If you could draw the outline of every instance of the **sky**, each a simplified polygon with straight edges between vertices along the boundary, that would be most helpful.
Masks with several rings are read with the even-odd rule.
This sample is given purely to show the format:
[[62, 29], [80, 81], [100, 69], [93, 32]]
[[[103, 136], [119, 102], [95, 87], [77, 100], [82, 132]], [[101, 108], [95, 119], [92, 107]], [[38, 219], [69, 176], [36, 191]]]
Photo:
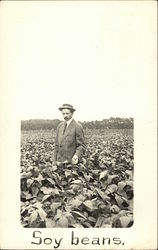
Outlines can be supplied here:
[[[0, 35], [2, 39], [1, 52], [1, 77], [2, 106], [8, 104], [12, 106], [14, 110], [14, 114], [22, 119], [35, 119], [39, 118], [48, 119], [62, 119], [61, 112], [57, 109], [64, 103], [70, 103], [76, 108], [75, 117], [79, 121], [101, 120], [105, 118], [116, 117], [134, 117], [150, 110], [155, 100], [151, 98], [155, 91], [155, 85], [153, 85], [155, 74], [156, 47], [154, 42], [156, 35], [155, 17], [151, 18], [150, 13], [153, 13], [153, 6], [146, 1], [137, 4], [137, 9], [134, 3], [127, 1], [111, 3], [102, 0], [97, 5], [95, 1], [85, 2], [79, 1], [75, 2], [41, 1], [37, 2], [33, 1], [24, 1], [10, 2], [9, 6], [5, 1], [1, 3], [0, 28]], [[147, 7], [142, 9], [142, 4]]]

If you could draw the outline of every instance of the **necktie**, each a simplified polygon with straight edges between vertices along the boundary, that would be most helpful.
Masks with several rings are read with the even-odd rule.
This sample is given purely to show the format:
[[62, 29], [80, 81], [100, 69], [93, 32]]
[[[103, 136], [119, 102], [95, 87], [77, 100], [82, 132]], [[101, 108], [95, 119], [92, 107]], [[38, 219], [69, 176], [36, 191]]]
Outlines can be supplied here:
[[63, 134], [65, 133], [67, 127], [67, 123], [65, 121], [64, 125]]

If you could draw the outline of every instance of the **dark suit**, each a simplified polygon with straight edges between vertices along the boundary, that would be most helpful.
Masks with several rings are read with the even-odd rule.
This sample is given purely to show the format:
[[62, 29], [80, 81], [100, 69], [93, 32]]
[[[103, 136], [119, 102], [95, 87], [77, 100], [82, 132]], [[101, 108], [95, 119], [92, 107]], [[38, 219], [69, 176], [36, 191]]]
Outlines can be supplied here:
[[68, 127], [67, 127], [65, 132], [63, 135], [64, 126], [64, 122], [60, 123], [57, 129], [56, 137], [55, 142], [54, 157], [54, 161], [64, 162], [65, 161], [71, 162], [72, 158], [74, 155], [75, 154], [77, 155], [79, 160], [81, 159], [85, 148], [84, 135], [82, 126], [74, 120], [72, 120]]

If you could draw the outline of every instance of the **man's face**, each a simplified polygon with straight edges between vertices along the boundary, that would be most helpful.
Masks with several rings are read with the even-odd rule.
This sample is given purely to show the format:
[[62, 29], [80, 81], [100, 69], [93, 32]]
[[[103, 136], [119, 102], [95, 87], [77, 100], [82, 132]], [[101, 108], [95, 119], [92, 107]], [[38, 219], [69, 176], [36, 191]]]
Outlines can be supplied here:
[[73, 114], [69, 109], [63, 109], [62, 111], [63, 117], [65, 121], [68, 121], [72, 118]]

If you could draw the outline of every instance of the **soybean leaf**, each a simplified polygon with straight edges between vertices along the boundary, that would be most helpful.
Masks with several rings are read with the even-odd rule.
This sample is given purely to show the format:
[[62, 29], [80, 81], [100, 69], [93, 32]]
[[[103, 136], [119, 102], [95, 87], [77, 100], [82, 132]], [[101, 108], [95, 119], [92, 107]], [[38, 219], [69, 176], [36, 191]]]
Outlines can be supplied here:
[[47, 213], [41, 208], [37, 210], [39, 211], [38, 212], [41, 219], [44, 220], [46, 219]]
[[33, 179], [27, 179], [27, 188], [29, 188], [32, 184], [34, 181]]
[[92, 210], [94, 209], [93, 202], [91, 200], [87, 200], [82, 203], [89, 209]]
[[116, 184], [112, 184], [108, 186], [106, 190], [107, 195], [108, 194], [111, 193], [115, 193], [116, 192], [118, 188]]
[[82, 181], [78, 179], [79, 180], [75, 180], [70, 183], [74, 184], [81, 184], [82, 182]]
[[49, 218], [46, 218], [45, 220], [46, 228], [54, 228], [56, 225], [55, 221]]
[[74, 214], [80, 217], [81, 217], [86, 220], [87, 218], [81, 213], [77, 211], [72, 211], [72, 214]]
[[50, 194], [53, 190], [53, 188], [49, 187], [50, 188], [45, 187], [41, 187], [40, 190], [45, 194]]
[[29, 218], [29, 223], [31, 224], [36, 220], [38, 215], [38, 211], [36, 210], [34, 210], [31, 214]]
[[48, 181], [53, 185], [55, 185], [55, 181], [50, 178], [47, 178]]
[[35, 186], [33, 186], [32, 189], [32, 194], [33, 196], [37, 196], [38, 192], [39, 192], [39, 188]]
[[95, 188], [95, 189], [99, 195], [103, 200], [104, 201], [109, 201], [110, 199], [105, 193], [98, 188]]
[[50, 207], [54, 213], [55, 213], [57, 209], [61, 206], [61, 202], [53, 202]]
[[78, 208], [82, 203], [82, 201], [81, 201], [76, 198], [72, 200], [71, 200], [69, 204], [71, 207], [72, 208], [76, 208], [77, 207]]
[[74, 223], [69, 225], [75, 228], [84, 228], [83, 225], [82, 225], [78, 223]]
[[42, 200], [42, 202], [43, 202], [49, 198], [50, 197], [52, 196], [49, 194], [47, 195], [45, 195]]
[[66, 216], [62, 215], [57, 222], [58, 227], [67, 228], [68, 226], [68, 218], [67, 220]]
[[101, 172], [99, 177], [99, 181], [100, 180], [104, 179], [107, 175], [108, 174], [108, 170], [105, 170]]

